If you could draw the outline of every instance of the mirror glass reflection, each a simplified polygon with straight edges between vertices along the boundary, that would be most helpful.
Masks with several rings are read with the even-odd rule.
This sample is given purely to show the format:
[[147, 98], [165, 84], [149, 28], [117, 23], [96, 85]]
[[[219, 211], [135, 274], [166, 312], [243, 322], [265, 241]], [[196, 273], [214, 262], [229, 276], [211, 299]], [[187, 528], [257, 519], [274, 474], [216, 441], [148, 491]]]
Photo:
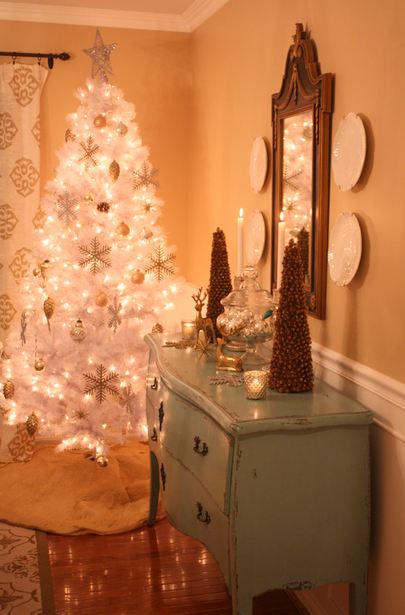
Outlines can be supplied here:
[[311, 240], [313, 189], [313, 117], [312, 108], [300, 113], [285, 118], [283, 122], [283, 154], [282, 163], [283, 167], [282, 190], [282, 208], [285, 225], [285, 246], [292, 238], [297, 241], [300, 251], [303, 265], [305, 286], [311, 286], [310, 274], [311, 270]]

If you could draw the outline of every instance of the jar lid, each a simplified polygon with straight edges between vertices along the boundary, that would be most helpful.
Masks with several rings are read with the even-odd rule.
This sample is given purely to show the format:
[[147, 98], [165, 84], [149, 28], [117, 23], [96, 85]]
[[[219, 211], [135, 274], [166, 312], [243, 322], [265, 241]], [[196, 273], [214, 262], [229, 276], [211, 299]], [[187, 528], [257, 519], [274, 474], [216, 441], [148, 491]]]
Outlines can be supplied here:
[[236, 307], [249, 307], [253, 309], [257, 309], [262, 311], [274, 306], [271, 293], [261, 288], [261, 287], [257, 280], [258, 274], [256, 270], [253, 266], [247, 266], [242, 273], [242, 281], [239, 289], [231, 291], [226, 297], [221, 300], [221, 304], [225, 307], [235, 306]]

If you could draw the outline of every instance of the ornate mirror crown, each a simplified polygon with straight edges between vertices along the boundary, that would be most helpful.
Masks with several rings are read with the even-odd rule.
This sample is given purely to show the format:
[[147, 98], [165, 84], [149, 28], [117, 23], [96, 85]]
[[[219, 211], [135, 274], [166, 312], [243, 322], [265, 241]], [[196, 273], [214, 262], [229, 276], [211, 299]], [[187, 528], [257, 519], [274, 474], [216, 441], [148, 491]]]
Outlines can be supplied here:
[[[280, 283], [281, 260], [285, 245], [293, 238], [298, 242], [303, 264], [305, 279], [304, 283], [309, 313], [318, 318], [325, 318], [329, 193], [331, 125], [333, 77], [331, 73], [321, 74], [314, 41], [299, 22], [288, 53], [285, 70], [280, 91], [272, 96], [273, 148], [273, 206], [271, 287], [276, 288]], [[280, 213], [283, 221], [280, 226]]]

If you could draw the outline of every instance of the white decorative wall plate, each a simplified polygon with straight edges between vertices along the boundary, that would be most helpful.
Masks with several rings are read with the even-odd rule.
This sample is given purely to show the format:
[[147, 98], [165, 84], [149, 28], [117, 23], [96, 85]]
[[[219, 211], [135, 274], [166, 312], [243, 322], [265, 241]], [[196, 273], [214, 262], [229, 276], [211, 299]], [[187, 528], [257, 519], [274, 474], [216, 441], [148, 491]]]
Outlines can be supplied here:
[[331, 279], [339, 286], [343, 286], [347, 285], [351, 282], [357, 271], [361, 259], [362, 243], [361, 228], [355, 215], [348, 212], [339, 215], [331, 232], [329, 242], [328, 257], [329, 271]]
[[265, 182], [268, 170], [268, 152], [265, 140], [261, 137], [257, 137], [254, 141], [251, 149], [249, 170], [250, 184], [253, 191], [257, 193], [261, 191]]
[[245, 236], [245, 249], [246, 265], [255, 265], [259, 262], [264, 250], [266, 235], [266, 231], [264, 217], [261, 211], [255, 210], [250, 215], [247, 222]]
[[366, 155], [366, 134], [363, 122], [357, 114], [350, 111], [341, 121], [333, 140], [332, 153], [332, 168], [335, 182], [341, 191], [347, 191], [353, 188], [360, 178], [363, 168]]

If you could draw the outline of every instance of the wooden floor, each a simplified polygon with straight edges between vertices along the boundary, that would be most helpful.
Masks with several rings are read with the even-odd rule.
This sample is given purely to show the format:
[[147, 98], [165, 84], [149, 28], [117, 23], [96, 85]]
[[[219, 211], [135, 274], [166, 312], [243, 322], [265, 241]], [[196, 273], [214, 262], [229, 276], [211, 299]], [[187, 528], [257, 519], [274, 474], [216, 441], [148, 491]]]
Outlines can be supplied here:
[[[205, 547], [198, 542], [177, 531], [164, 519], [151, 528], [147, 527], [131, 532], [108, 536], [85, 535], [76, 537], [55, 535], [48, 535], [49, 552], [54, 588], [56, 615], [231, 615], [231, 601], [221, 573], [215, 561]], [[302, 615], [303, 611], [295, 607], [288, 594], [277, 590], [254, 600], [254, 615]]]

